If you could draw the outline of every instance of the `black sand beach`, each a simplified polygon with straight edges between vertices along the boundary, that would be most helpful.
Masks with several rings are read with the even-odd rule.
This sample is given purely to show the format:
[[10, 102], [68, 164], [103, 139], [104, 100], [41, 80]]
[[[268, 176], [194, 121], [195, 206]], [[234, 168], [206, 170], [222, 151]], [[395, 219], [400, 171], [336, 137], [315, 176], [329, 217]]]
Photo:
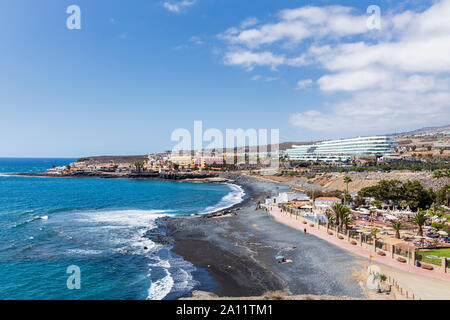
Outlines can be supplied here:
[[[231, 297], [259, 296], [269, 291], [282, 290], [288, 294], [297, 295], [307, 294], [318, 295], [343, 296], [363, 298], [364, 294], [354, 273], [362, 268], [361, 264], [362, 260], [314, 236], [301, 232], [277, 222], [263, 210], [255, 210], [258, 201], [263, 201], [266, 195], [290, 190], [287, 185], [241, 175], [227, 175], [226, 177], [234, 180], [246, 190], [246, 199], [236, 207], [240, 208], [238, 215], [216, 218], [187, 217], [183, 218], [170, 218], [163, 221], [174, 244], [172, 251], [178, 254], [198, 267], [208, 270], [218, 285], [217, 295]], [[291, 259], [292, 263], [281, 264], [275, 257], [283, 256], [287, 259]]]

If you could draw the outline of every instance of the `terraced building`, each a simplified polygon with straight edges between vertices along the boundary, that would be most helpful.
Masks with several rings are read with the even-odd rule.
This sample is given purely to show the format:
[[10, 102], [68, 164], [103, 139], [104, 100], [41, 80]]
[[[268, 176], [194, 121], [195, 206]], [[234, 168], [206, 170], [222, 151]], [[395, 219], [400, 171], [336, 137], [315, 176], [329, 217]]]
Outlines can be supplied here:
[[311, 145], [294, 145], [292, 148], [285, 151], [285, 155], [287, 155], [290, 160], [313, 161], [336, 162], [346, 162], [351, 160], [352, 156], [365, 155], [374, 155], [378, 157], [395, 153], [394, 148], [397, 142], [389, 136], [373, 136], [371, 137], [362, 137], [347, 139], [327, 141], [322, 142]]

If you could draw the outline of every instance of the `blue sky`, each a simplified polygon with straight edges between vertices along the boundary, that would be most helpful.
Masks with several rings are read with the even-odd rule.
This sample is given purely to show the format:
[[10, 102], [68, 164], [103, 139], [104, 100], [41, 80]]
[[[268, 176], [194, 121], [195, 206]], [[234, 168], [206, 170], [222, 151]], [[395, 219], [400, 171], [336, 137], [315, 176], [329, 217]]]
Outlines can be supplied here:
[[[446, 125], [449, 121], [449, 30], [448, 17], [450, 1], [368, 1], [204, 0], [144, 1], [92, 0], [5, 0], [0, 3], [0, 157], [71, 157], [112, 154], [140, 154], [169, 150], [176, 143], [169, 141], [172, 131], [179, 128], [193, 129], [193, 120], [202, 120], [204, 128], [280, 129], [280, 141], [302, 141], [394, 132], [432, 125]], [[81, 8], [81, 30], [68, 30], [66, 8], [73, 3]], [[381, 30], [368, 30], [366, 8], [374, 3], [381, 8]]]

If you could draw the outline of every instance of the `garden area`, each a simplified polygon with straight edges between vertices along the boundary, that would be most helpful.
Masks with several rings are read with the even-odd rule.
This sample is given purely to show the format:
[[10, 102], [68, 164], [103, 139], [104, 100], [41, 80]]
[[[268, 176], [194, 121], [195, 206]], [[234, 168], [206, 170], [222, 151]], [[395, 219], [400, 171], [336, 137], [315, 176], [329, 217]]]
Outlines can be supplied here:
[[450, 248], [445, 248], [441, 249], [436, 249], [421, 251], [417, 253], [422, 256], [421, 262], [422, 261], [426, 263], [430, 263], [436, 265], [441, 265], [441, 258], [446, 256], [447, 260], [450, 260]]

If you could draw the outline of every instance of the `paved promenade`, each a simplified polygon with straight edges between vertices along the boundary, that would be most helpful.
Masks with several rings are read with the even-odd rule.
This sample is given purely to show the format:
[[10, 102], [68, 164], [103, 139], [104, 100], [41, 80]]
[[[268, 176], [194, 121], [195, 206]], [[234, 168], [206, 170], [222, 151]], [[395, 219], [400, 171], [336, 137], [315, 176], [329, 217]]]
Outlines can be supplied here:
[[388, 275], [398, 283], [403, 290], [407, 290], [410, 294], [415, 294], [416, 299], [429, 300], [450, 300], [450, 274], [426, 270], [407, 264], [401, 263], [386, 256], [379, 256], [374, 252], [364, 248], [352, 245], [347, 241], [338, 239], [337, 237], [330, 235], [325, 230], [316, 228], [303, 224], [301, 220], [294, 219], [285, 214], [284, 215], [278, 207], [271, 207], [270, 214], [279, 222], [302, 231], [306, 228], [308, 233], [316, 236], [336, 246], [367, 259], [368, 264], [377, 264], [380, 268], [382, 273]]
[[[324, 230], [320, 230], [315, 227], [311, 227], [308, 225], [303, 224], [301, 220], [296, 220], [281, 212], [281, 209], [275, 206], [271, 206], [270, 214], [274, 216], [276, 220], [302, 231], [306, 228], [308, 233], [312, 234], [325, 240], [341, 248], [345, 249], [365, 258], [370, 259], [374, 262], [378, 262], [394, 268], [400, 270], [431, 278], [448, 281], [450, 282], [450, 274], [437, 271], [431, 271], [423, 269], [407, 264], [401, 263], [387, 256], [381, 256], [370, 250], [357, 246], [352, 245], [347, 241], [338, 239], [337, 237], [330, 235]], [[449, 297], [450, 299], [450, 292]]]

